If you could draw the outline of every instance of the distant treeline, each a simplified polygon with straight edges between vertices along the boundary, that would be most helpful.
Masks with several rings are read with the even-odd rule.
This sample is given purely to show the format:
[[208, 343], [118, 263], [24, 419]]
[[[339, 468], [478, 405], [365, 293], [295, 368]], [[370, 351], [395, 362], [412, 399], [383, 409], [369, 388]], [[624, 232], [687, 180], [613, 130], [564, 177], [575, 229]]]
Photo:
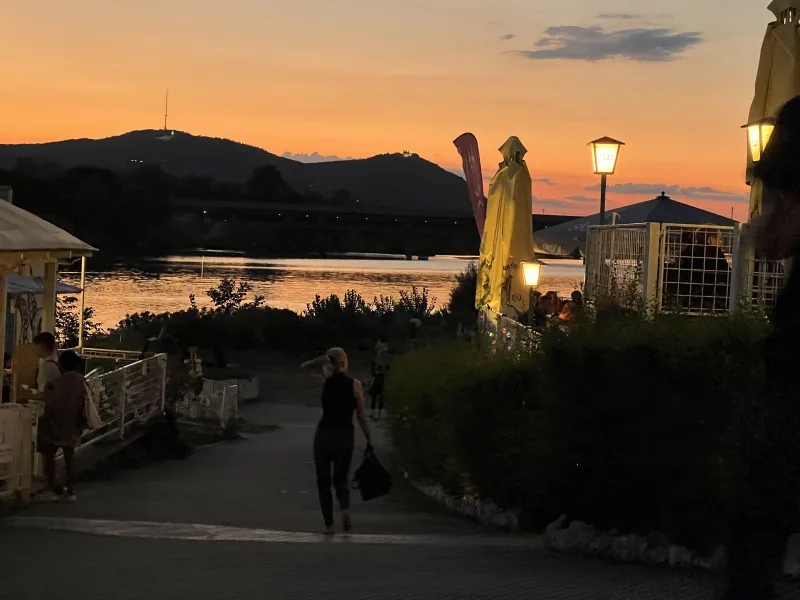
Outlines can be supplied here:
[[249, 201], [258, 202], [346, 206], [356, 203], [348, 191], [340, 190], [327, 197], [313, 192], [300, 194], [288, 185], [277, 168], [268, 165], [256, 169], [244, 185], [220, 182], [208, 177], [189, 176], [177, 177], [167, 174], [157, 165], [146, 165], [126, 171], [114, 171], [91, 167], [62, 169], [57, 166], [21, 158], [13, 169], [0, 169], [0, 184], [13, 187], [13, 203], [55, 224], [100, 249], [104, 258], [156, 256], [192, 247], [196, 240], [188, 239], [172, 218], [172, 201], [178, 198]]

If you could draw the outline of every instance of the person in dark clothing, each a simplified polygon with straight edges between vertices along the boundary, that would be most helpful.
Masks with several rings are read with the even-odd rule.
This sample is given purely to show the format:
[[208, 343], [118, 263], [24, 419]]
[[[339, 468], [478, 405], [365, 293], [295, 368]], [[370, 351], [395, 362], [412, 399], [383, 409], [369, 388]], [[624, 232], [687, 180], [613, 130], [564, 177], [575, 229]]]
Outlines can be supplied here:
[[800, 424], [800, 371], [796, 368], [800, 361], [800, 272], [796, 269], [800, 262], [800, 125], [800, 97], [796, 97], [783, 108], [768, 146], [754, 173], [775, 200], [772, 206], [765, 204], [766, 214], [755, 223], [758, 256], [775, 260], [793, 257], [794, 266], [776, 302], [772, 316], [772, 330], [764, 349], [765, 378], [766, 386], [762, 397], [755, 404], [741, 450], [742, 470], [748, 492], [747, 498], [740, 501], [731, 524], [727, 585], [723, 600], [763, 600], [772, 598], [788, 536], [793, 532], [800, 498], [800, 446], [797, 441]]
[[372, 382], [369, 391], [371, 399], [370, 408], [372, 419], [381, 418], [383, 410], [386, 378], [390, 369], [387, 352], [379, 352], [373, 361], [371, 367]]
[[352, 529], [349, 476], [354, 448], [354, 436], [353, 415], [355, 414], [367, 442], [367, 446], [371, 448], [371, 434], [365, 412], [362, 382], [347, 376], [348, 360], [345, 351], [340, 348], [331, 348], [324, 357], [302, 364], [303, 368], [318, 370], [326, 377], [322, 395], [322, 416], [317, 426], [313, 447], [314, 458], [319, 499], [324, 521], [326, 535], [334, 535], [333, 499], [331, 489], [333, 484], [342, 515], [343, 531], [348, 534]]
[[[86, 391], [84, 377], [79, 371], [81, 360], [74, 351], [64, 351], [59, 359], [60, 376], [46, 384], [43, 395], [44, 413], [38, 423], [38, 434], [37, 447], [42, 456], [44, 471], [47, 487], [36, 498], [41, 501], [54, 501], [60, 499], [71, 502], [75, 502], [74, 487], [74, 450], [80, 436], [87, 426], [85, 409]], [[57, 485], [56, 456], [58, 449], [62, 449], [66, 473], [66, 481], [63, 487]]]
[[10, 369], [12, 359], [10, 353], [4, 353], [4, 371], [2, 391], [2, 400], [0, 400], [0, 403], [10, 403], [11, 399], [11, 382], [5, 376], [5, 370]]
[[682, 237], [682, 248], [676, 264], [670, 266], [666, 270], [664, 294], [671, 309], [710, 312], [723, 312], [727, 310], [727, 300], [731, 277], [729, 264], [721, 246], [720, 232], [702, 229], [692, 232], [687, 230]]

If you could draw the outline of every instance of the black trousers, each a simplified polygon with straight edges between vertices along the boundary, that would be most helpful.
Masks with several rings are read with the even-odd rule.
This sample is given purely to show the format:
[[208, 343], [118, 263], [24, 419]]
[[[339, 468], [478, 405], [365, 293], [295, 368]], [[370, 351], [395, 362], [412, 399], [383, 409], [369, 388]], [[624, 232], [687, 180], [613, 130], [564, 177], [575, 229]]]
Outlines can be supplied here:
[[349, 475], [354, 449], [354, 430], [317, 429], [314, 441], [314, 458], [319, 499], [326, 527], [330, 527], [334, 524], [332, 486], [335, 488], [337, 499], [341, 510], [348, 510], [350, 506], [350, 496]]
[[377, 374], [375, 377], [370, 390], [371, 400], [371, 410], [373, 411], [377, 410], [382, 412], [383, 407], [385, 384], [385, 374]]
[[[74, 490], [75, 473], [74, 464], [74, 448], [70, 446], [60, 446], [48, 443], [39, 443], [39, 451], [42, 456], [44, 474], [48, 491], [57, 493], [63, 490], [70, 492]], [[65, 484], [63, 488], [57, 484], [56, 454], [60, 447], [63, 452], [65, 471]]]

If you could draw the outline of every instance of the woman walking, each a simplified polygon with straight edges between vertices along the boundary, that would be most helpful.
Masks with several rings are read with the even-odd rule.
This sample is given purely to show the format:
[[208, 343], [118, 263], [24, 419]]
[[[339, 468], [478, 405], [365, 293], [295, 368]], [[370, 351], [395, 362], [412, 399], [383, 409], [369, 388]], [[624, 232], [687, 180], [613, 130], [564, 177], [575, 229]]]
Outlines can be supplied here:
[[333, 497], [331, 487], [335, 490], [342, 516], [343, 531], [348, 534], [352, 528], [350, 509], [350, 495], [349, 476], [354, 448], [354, 436], [353, 415], [355, 414], [369, 447], [371, 446], [371, 434], [366, 416], [362, 383], [348, 376], [348, 356], [342, 348], [330, 348], [323, 357], [304, 363], [302, 368], [317, 370], [326, 378], [322, 394], [322, 416], [317, 426], [313, 448], [319, 499], [327, 535], [334, 535]]

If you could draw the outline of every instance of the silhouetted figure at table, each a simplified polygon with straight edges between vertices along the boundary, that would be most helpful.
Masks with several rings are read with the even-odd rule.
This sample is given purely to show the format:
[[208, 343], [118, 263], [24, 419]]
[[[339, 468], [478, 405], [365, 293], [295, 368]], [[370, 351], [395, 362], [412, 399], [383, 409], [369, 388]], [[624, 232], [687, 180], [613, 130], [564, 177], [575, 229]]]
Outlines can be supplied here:
[[700, 230], [695, 232], [684, 232], [682, 239], [682, 247], [679, 255], [674, 263], [665, 266], [664, 309], [671, 310], [701, 312], [722, 312], [726, 310], [731, 279], [731, 270], [726, 256], [721, 246], [720, 232]]

